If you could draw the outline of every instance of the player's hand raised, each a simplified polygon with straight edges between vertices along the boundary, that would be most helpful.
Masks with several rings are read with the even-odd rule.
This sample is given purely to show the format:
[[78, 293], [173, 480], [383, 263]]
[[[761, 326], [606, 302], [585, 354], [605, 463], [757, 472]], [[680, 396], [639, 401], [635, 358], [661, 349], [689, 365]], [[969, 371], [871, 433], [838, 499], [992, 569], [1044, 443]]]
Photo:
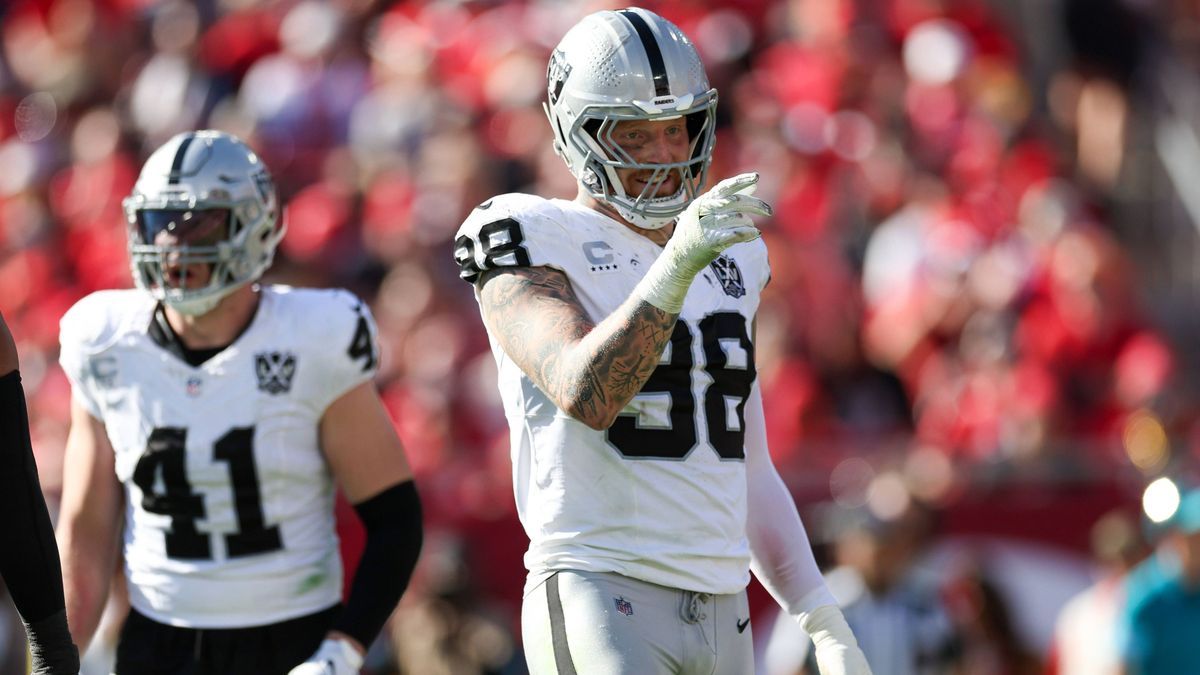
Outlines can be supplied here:
[[744, 173], [722, 181], [691, 203], [679, 218], [673, 234], [663, 254], [671, 255], [681, 271], [693, 276], [709, 264], [729, 246], [758, 238], [762, 234], [751, 221], [748, 214], [772, 216], [772, 207], [764, 201], [753, 196], [759, 177], [758, 173]]
[[637, 289], [643, 299], [665, 311], [677, 313], [681, 310], [687, 290], [695, 276], [730, 246], [758, 238], [762, 234], [751, 221], [749, 214], [772, 216], [772, 208], [765, 201], [752, 196], [759, 177], [757, 173], [744, 173], [722, 181], [690, 204], [680, 217], [662, 255], [655, 263]]

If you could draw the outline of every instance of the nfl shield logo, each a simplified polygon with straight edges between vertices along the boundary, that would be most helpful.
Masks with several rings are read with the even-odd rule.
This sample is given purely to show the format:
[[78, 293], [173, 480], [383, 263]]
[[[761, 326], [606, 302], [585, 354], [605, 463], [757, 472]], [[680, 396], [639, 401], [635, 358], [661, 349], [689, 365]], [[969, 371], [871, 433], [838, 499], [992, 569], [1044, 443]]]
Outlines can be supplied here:
[[617, 610], [617, 611], [627, 616], [633, 616], [633, 608], [631, 603], [622, 597], [618, 597], [613, 599]]

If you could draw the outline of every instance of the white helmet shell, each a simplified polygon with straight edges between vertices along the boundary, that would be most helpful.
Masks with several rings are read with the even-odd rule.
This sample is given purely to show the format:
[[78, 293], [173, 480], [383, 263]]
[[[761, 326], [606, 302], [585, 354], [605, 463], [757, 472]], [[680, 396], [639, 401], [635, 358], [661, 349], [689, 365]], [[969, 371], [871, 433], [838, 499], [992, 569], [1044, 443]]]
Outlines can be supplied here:
[[[206, 130], [178, 134], [155, 151], [146, 161], [130, 196], [124, 200], [132, 275], [137, 286], [180, 312], [193, 315], [204, 314], [235, 289], [260, 278], [273, 261], [275, 250], [286, 229], [280, 218], [276, 192], [270, 174], [256, 154], [238, 138], [224, 132]], [[188, 219], [211, 211], [229, 215], [218, 241], [157, 243], [148, 223], [161, 214], [182, 214], [181, 218]], [[176, 265], [211, 264], [209, 283], [201, 287], [189, 288], [169, 284], [163, 267], [169, 262]]]
[[[658, 229], [673, 219], [695, 198], [704, 183], [714, 147], [717, 91], [709, 86], [704, 66], [692, 42], [673, 24], [655, 13], [637, 7], [616, 11], [599, 11], [584, 18], [563, 37], [550, 59], [547, 75], [549, 101], [544, 105], [555, 137], [554, 147], [577, 180], [592, 197], [610, 204], [630, 223], [646, 229]], [[611, 137], [614, 126], [621, 121], [670, 119], [685, 117], [691, 146], [691, 156], [683, 162], [656, 164], [638, 163]], [[617, 169], [654, 171], [641, 194], [627, 195], [618, 177]], [[681, 177], [680, 188], [673, 196], [654, 197], [673, 171]]]

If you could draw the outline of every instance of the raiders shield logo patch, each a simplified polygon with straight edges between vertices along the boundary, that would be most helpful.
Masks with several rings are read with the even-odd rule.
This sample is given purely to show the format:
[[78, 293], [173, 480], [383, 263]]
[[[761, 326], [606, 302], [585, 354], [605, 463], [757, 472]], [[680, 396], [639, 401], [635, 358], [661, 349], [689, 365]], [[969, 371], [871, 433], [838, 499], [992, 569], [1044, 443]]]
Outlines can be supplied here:
[[734, 298], [739, 298], [745, 295], [745, 288], [742, 275], [734, 260], [726, 255], [721, 255], [709, 265], [715, 274], [722, 288], [727, 295]]
[[256, 373], [259, 390], [274, 395], [289, 392], [296, 369], [296, 357], [290, 353], [268, 352], [255, 355]]

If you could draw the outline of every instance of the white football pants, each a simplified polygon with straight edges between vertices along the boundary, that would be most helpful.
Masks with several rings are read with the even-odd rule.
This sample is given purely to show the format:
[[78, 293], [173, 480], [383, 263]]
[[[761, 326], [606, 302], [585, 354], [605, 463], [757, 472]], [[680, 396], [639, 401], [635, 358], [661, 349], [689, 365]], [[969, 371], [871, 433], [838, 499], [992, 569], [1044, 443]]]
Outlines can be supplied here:
[[531, 675], [749, 675], [754, 672], [749, 607], [745, 592], [728, 595], [711, 595], [663, 587], [616, 574], [566, 570], [559, 572], [535, 588], [523, 599], [522, 630], [525, 653]]

